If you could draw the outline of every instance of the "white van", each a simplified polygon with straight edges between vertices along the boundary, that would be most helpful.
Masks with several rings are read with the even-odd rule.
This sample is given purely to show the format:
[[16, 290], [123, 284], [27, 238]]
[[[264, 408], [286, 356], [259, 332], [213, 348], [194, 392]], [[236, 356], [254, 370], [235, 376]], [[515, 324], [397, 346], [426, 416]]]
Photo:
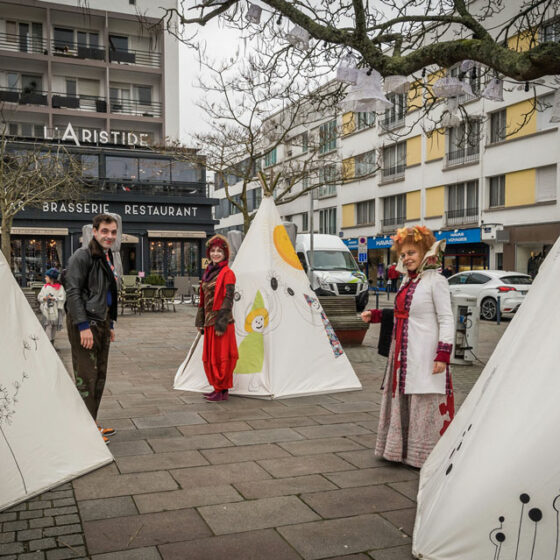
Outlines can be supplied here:
[[[359, 312], [363, 311], [367, 304], [369, 295], [366, 275], [360, 271], [356, 262], [349, 249], [340, 238], [334, 235], [313, 234], [313, 271], [311, 285], [316, 294], [321, 296], [356, 295], [356, 307]], [[308, 273], [311, 261], [310, 252], [310, 234], [298, 234], [296, 238], [296, 252], [304, 270]]]

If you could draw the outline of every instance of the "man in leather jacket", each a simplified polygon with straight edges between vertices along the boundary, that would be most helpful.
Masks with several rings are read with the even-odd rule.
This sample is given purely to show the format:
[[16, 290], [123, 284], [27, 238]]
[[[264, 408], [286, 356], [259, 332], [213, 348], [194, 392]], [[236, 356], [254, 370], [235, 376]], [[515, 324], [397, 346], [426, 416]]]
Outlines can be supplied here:
[[[100, 214], [93, 218], [93, 238], [88, 247], [78, 249], [70, 258], [64, 281], [67, 294], [66, 306], [68, 335], [72, 352], [72, 361], [77, 388], [93, 418], [96, 419], [105, 384], [107, 371], [109, 348], [115, 337], [113, 323], [117, 318], [117, 284], [111, 249], [117, 237], [117, 223], [114, 217], [106, 214]], [[111, 435], [116, 432], [109, 428], [99, 428], [107, 443], [106, 435]]]

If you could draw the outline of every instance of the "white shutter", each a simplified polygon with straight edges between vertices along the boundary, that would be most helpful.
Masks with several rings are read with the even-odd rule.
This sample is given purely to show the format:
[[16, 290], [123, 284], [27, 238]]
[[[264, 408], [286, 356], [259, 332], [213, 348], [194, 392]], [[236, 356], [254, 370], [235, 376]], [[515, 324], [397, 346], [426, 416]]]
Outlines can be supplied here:
[[557, 196], [557, 169], [556, 165], [537, 168], [536, 183], [536, 202], [556, 200]]

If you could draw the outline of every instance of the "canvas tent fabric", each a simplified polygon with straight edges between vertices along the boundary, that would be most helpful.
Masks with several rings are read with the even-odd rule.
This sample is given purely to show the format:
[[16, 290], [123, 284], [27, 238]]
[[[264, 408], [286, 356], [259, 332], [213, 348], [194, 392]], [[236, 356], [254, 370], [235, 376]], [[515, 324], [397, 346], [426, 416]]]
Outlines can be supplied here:
[[435, 447], [421, 471], [417, 514], [413, 538], [413, 555], [424, 560], [455, 560], [472, 559], [509, 560], [560, 560], [560, 453], [557, 438], [560, 423], [558, 359], [558, 319], [560, 312], [558, 281], [560, 274], [560, 241], [557, 241], [544, 262], [520, 309], [506, 330], [481, 375], [447, 431]]
[[[233, 394], [269, 398], [277, 398], [362, 389], [361, 385], [318, 300], [311, 288], [272, 198], [266, 197], [262, 202], [232, 266], [237, 279], [233, 310], [239, 353], [239, 358], [234, 374]], [[202, 367], [202, 345], [197, 339], [177, 372], [174, 385], [176, 389], [202, 392], [211, 391]]]
[[69, 480], [113, 461], [113, 457], [102, 439], [73, 382], [16, 282], [5, 258], [0, 251], [0, 283], [2, 294], [0, 301], [0, 355], [2, 359], [0, 366], [0, 474], [0, 511]]

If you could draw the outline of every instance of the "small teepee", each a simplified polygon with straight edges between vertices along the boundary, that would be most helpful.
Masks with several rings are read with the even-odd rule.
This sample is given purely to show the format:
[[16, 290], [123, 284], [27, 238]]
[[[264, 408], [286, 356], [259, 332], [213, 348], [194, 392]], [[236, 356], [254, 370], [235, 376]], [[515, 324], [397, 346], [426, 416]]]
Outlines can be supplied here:
[[0, 301], [0, 354], [2, 358], [0, 368], [0, 474], [0, 511], [15, 504], [113, 461], [110, 453], [71, 379], [20, 288], [17, 284], [6, 260], [0, 251], [0, 283], [2, 294]]
[[421, 471], [416, 522], [414, 532], [413, 553], [424, 560], [459, 560], [468, 559], [521, 560], [560, 560], [560, 454], [557, 439], [560, 422], [558, 358], [555, 351], [558, 346], [557, 320], [560, 315], [560, 296], [558, 290], [560, 271], [560, 241], [557, 241], [544, 262], [520, 309], [506, 330], [481, 375], [450, 426], [429, 457]]
[[[236, 325], [239, 358], [234, 374], [233, 394], [269, 398], [290, 397], [361, 389], [361, 385], [316, 296], [311, 288], [272, 198], [266, 197], [262, 202], [232, 267], [237, 279], [233, 312]], [[175, 389], [204, 392], [210, 390], [202, 364], [202, 343], [196, 343], [177, 372], [174, 385]]]

